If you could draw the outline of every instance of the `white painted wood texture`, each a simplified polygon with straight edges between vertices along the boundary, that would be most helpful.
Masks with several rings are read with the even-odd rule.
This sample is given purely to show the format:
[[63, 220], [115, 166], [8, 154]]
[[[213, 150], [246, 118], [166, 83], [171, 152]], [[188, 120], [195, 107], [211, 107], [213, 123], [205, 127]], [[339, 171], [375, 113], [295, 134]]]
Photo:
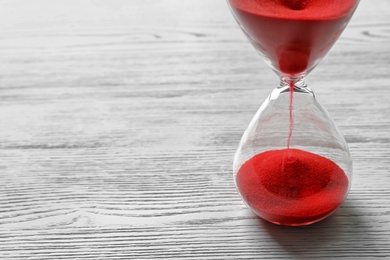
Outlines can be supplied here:
[[315, 225], [297, 228], [280, 227], [260, 220], [244, 206], [236, 192], [231, 172], [233, 155], [244, 130], [261, 103], [277, 83], [277, 78], [257, 55], [238, 28], [224, 0], [151, 1], [69, 0], [0, 1], [0, 259], [313, 259], [345, 259], [390, 258], [390, 0], [363, 0], [348, 28], [326, 58], [307, 79], [323, 106], [327, 108], [349, 143], [354, 162], [354, 180], [348, 199], [333, 216]]

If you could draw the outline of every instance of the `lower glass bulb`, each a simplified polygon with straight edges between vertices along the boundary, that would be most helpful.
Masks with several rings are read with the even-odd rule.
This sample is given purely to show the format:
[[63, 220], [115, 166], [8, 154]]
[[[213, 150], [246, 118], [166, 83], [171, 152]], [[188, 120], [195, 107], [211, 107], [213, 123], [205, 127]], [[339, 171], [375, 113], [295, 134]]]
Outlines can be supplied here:
[[308, 225], [319, 221], [331, 215], [342, 203], [346, 197], [350, 186], [352, 174], [352, 163], [346, 142], [325, 110], [316, 100], [313, 92], [305, 84], [303, 80], [291, 85], [282, 81], [279, 87], [274, 89], [255, 115], [242, 138], [235, 156], [233, 169], [237, 188], [243, 200], [258, 216], [272, 223], [290, 226]]

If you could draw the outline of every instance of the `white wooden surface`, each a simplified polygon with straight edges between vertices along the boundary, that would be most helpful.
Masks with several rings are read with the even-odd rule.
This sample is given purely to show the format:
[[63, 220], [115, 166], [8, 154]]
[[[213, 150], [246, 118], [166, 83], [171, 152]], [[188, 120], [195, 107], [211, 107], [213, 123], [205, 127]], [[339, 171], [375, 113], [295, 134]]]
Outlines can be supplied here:
[[157, 1], [83, 0], [2, 0], [0, 7], [0, 259], [255, 259], [345, 259], [390, 258], [390, 0], [363, 0], [348, 28], [326, 58], [308, 78], [308, 83], [316, 93], [319, 100], [329, 111], [349, 143], [354, 162], [354, 182], [348, 199], [333, 216], [312, 226], [297, 228], [280, 227], [260, 220], [243, 205], [235, 189], [231, 171], [233, 155], [242, 133], [263, 100], [277, 83], [277, 78], [257, 55], [238, 28], [224, 0], [161, 0]]

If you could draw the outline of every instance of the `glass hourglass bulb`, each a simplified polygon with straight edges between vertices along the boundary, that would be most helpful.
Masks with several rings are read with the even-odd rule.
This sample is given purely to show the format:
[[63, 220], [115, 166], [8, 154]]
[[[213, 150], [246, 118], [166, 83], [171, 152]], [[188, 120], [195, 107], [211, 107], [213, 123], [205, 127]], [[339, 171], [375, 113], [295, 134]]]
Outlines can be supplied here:
[[330, 215], [342, 204], [349, 190], [352, 176], [352, 163], [346, 142], [325, 110], [316, 100], [314, 93], [304, 82], [304, 77], [319, 63], [335, 42], [349, 21], [359, 1], [353, 0], [227, 0], [234, 16], [251, 43], [280, 78], [280, 85], [274, 89], [255, 115], [244, 134], [235, 155], [233, 170], [237, 188], [243, 200], [258, 216], [270, 222], [282, 225], [294, 226], [307, 225], [320, 221]]

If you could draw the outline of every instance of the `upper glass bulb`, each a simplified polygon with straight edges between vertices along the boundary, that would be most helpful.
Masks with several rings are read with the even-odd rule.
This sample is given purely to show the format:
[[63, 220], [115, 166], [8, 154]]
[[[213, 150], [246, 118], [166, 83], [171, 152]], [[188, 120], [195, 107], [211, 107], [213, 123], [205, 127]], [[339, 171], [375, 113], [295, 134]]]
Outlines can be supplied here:
[[336, 41], [346, 26], [358, 4], [359, 0], [244, 0], [228, 0], [235, 18], [243, 31], [257, 51], [264, 56], [266, 61], [276, 73], [283, 77], [296, 78], [304, 76], [310, 72], [322, 59], [327, 53]]

